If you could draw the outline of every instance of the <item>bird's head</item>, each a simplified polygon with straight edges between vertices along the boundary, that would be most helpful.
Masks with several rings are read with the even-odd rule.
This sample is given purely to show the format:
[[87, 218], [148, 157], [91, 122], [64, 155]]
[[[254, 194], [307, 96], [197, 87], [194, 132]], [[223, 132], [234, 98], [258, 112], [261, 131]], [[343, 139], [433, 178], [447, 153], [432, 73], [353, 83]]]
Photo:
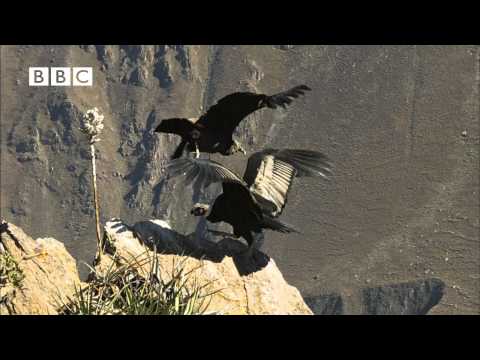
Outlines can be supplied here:
[[210, 207], [208, 204], [196, 203], [191, 210], [190, 213], [195, 216], [206, 216], [208, 212]]

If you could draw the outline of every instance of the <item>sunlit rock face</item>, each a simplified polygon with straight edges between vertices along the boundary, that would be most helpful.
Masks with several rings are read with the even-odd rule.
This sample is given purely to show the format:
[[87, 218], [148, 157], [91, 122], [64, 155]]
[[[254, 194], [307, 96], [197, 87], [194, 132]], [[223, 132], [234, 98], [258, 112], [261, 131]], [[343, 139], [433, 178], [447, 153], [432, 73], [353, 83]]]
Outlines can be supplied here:
[[[0, 315], [24, 314], [37, 315], [57, 315], [59, 307], [68, 301], [75, 294], [75, 287], [79, 288], [82, 284], [79, 277], [75, 259], [68, 252], [62, 242], [50, 237], [33, 239], [20, 228], [10, 223], [5, 223], [6, 229], [0, 234], [0, 256], [8, 256], [16, 263], [14, 276], [8, 276], [0, 281]], [[1, 262], [0, 273], [5, 273], [4, 263]], [[8, 267], [11, 271], [12, 267]]]

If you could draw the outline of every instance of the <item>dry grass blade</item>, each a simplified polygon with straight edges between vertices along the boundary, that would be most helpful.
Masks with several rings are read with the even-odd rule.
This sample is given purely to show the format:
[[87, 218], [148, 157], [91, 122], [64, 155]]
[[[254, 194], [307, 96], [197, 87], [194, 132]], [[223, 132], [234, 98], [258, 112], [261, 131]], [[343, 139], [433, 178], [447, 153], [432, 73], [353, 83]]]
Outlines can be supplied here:
[[179, 261], [173, 260], [170, 272], [160, 270], [157, 256], [148, 251], [130, 259], [122, 259], [114, 257], [111, 265], [101, 273], [93, 269], [87, 286], [82, 289], [76, 287], [73, 297], [61, 306], [60, 312], [64, 314], [100, 315], [117, 314], [144, 315], [195, 315], [205, 313], [210, 301], [205, 307], [206, 302], [215, 292], [206, 291], [212, 283], [201, 284], [194, 273], [202, 267], [198, 266], [187, 270], [186, 256]]

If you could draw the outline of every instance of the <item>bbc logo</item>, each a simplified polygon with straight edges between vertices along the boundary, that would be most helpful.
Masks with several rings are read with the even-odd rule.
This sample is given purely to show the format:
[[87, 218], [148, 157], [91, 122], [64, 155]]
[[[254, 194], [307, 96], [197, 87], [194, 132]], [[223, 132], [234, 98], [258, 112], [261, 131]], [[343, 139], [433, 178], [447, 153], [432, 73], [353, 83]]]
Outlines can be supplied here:
[[91, 67], [38, 67], [29, 67], [29, 86], [93, 86], [93, 72]]

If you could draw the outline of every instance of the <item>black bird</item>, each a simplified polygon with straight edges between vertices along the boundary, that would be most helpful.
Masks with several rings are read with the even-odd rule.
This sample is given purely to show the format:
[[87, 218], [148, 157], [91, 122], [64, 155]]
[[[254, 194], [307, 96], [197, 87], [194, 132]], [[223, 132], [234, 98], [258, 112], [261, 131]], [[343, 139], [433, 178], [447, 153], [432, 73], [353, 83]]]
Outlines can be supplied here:
[[[243, 179], [227, 168], [216, 162], [210, 160], [183, 158], [172, 161], [168, 166], [168, 172], [173, 176], [186, 175], [185, 180], [188, 185], [194, 181], [201, 187], [206, 187], [213, 183], [222, 182], [223, 193], [216, 198], [210, 211], [210, 206], [206, 204], [195, 204], [191, 211], [194, 216], [206, 216], [207, 220], [212, 223], [223, 222], [229, 223], [233, 228], [233, 233], [236, 238], [243, 237], [249, 245], [247, 254], [251, 256], [256, 237], [261, 234], [263, 229], [268, 229], [285, 233], [298, 231], [276, 219], [282, 212], [286, 203], [289, 190], [295, 177], [310, 176], [319, 176], [327, 179], [331, 172], [331, 166], [326, 156], [319, 152], [304, 150], [283, 149], [283, 150], [268, 149], [252, 154], [249, 158]], [[221, 233], [214, 231], [210, 231], [214, 233]]]
[[181, 136], [182, 140], [172, 156], [172, 159], [180, 158], [186, 146], [189, 151], [196, 151], [198, 159], [199, 152], [214, 153], [219, 153], [223, 155], [230, 155], [236, 152], [246, 153], [240, 144], [232, 138], [234, 130], [245, 117], [259, 109], [266, 107], [274, 109], [280, 106], [284, 108], [292, 102], [292, 98], [297, 98], [305, 92], [311, 90], [307, 85], [299, 85], [289, 90], [270, 96], [263, 94], [259, 94], [248, 92], [236, 92], [226, 96], [220, 100], [198, 119], [175, 118], [162, 120], [160, 124], [156, 127], [155, 132], [176, 134]]

